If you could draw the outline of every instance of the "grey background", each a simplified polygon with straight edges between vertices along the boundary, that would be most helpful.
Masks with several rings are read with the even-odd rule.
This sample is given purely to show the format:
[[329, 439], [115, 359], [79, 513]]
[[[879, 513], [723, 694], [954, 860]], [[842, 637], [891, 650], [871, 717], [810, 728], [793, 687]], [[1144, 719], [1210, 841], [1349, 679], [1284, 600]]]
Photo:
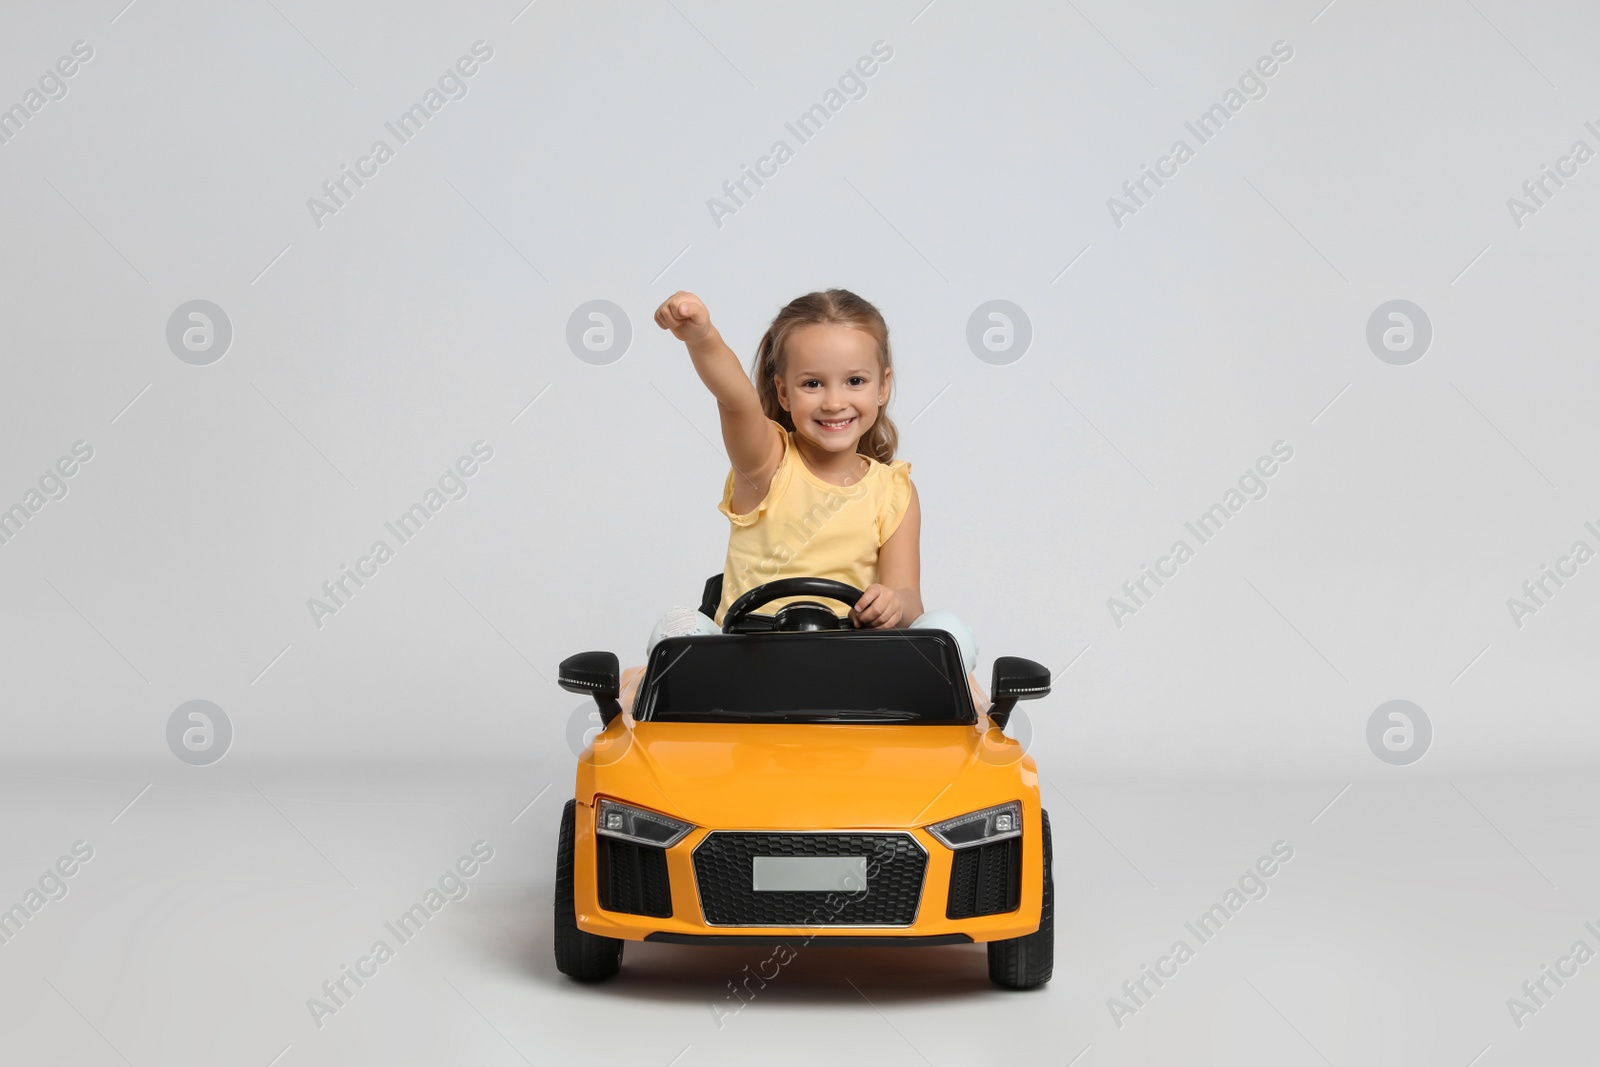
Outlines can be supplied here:
[[[811, 287], [853, 287], [884, 310], [898, 358], [897, 414], [926, 506], [925, 600], [968, 617], [985, 653], [1031, 654], [1069, 672], [1074, 757], [1122, 768], [1315, 764], [1358, 745], [1360, 720], [1392, 695], [1434, 706], [1460, 760], [1592, 757], [1591, 678], [1573, 671], [1596, 633], [1586, 573], [1518, 631], [1504, 601], [1598, 519], [1589, 302], [1593, 202], [1581, 174], [1518, 232], [1503, 202], [1587, 130], [1574, 12], [1511, 12], [1561, 92], [1468, 5], [1309, 13], [1242, 5], [1096, 19], [1137, 70], [1070, 8], [859, 7], [726, 8], [626, 5], [613, 15], [555, 3], [517, 12], [316, 13], [315, 49], [270, 5], [224, 10], [149, 3], [116, 19], [20, 16], [4, 47], [15, 95], [77, 38], [96, 48], [69, 87], [5, 147], [9, 396], [0, 484], [9, 505], [76, 439], [97, 455], [3, 552], [12, 698], [30, 714], [11, 732], [16, 754], [155, 754], [165, 713], [193, 695], [222, 703], [262, 757], [391, 751], [476, 755], [491, 739], [531, 745], [553, 663], [581, 647], [614, 648], [636, 663], [652, 621], [720, 566], [725, 539], [716, 413], [681, 348], [648, 317], [676, 287], [697, 292], [745, 360], [778, 306]], [[1120, 630], [1105, 605], [1280, 438], [1296, 455], [1225, 531]], [[479, 38], [496, 56], [319, 231], [305, 204]], [[853, 100], [720, 230], [704, 202], [761, 153], [879, 38], [896, 50]], [[1280, 38], [1296, 56], [1119, 231], [1105, 205]], [[584, 365], [563, 344], [566, 315], [595, 295], [623, 305], [636, 327], [631, 351], [610, 367]], [[1395, 296], [1418, 301], [1436, 325], [1432, 350], [1409, 368], [1384, 365], [1364, 345], [1366, 315]], [[169, 311], [194, 297], [216, 301], [234, 322], [232, 350], [209, 368], [185, 366], [162, 343]], [[1037, 334], [1026, 358], [987, 366], [963, 344], [967, 314], [999, 293], [1026, 309]], [[383, 530], [480, 438], [496, 455], [414, 543], [399, 547]], [[382, 536], [397, 557], [319, 630], [304, 602]], [[604, 49], [569, 47], [603, 27]], [[61, 735], [54, 714], [94, 728]], [[1512, 697], [1537, 715], [1502, 715]]]
[[[1518, 228], [1506, 201], [1600, 122], [1596, 10], [1562, 2], [1075, 4], [848, 3], [212, 4], [116, 0], [90, 5], [9, 5], [0, 34], [0, 107], [14, 103], [79, 39], [95, 54], [0, 151], [5, 382], [0, 421], [0, 507], [10, 507], [78, 440], [94, 455], [0, 553], [8, 902], [79, 837], [101, 853], [0, 960], [30, 1056], [85, 1063], [133, 1061], [316, 1062], [360, 1056], [362, 1024], [422, 1063], [424, 1014], [365, 990], [335, 1039], [308, 1028], [300, 1001], [476, 838], [499, 847], [456, 980], [525, 915], [546, 924], [555, 813], [571, 791], [570, 698], [550, 684], [563, 655], [605, 647], [638, 664], [652, 622], [722, 566], [726, 532], [716, 408], [652, 310], [677, 288], [698, 293], [745, 364], [778, 307], [810, 289], [846, 286], [880, 306], [896, 347], [895, 415], [923, 502], [923, 599], [970, 621], [985, 677], [996, 654], [1030, 655], [1056, 670], [1056, 693], [1028, 715], [1063, 854], [1079, 869], [1050, 1001], [1005, 1000], [1006, 1033], [1086, 1063], [1262, 1056], [1260, 1062], [1434, 1062], [1547, 1057], [1574, 1047], [1600, 978], [1579, 978], [1523, 1031], [1510, 1027], [1502, 1001], [1600, 915], [1593, 842], [1598, 561], [1516, 627], [1505, 602], [1600, 521], [1594, 257], [1600, 163], [1592, 161]], [[1301, 847], [1302, 904], [1260, 941], [1297, 993], [1269, 989], [1240, 938], [1193, 964], [1235, 953], [1275, 1015], [1240, 981], [1194, 978], [1138, 1016], [1144, 1038], [1109, 1028], [1103, 1002], [1180, 928], [1137, 894], [1172, 893], [1173, 916], [1196, 914], [1278, 837]], [[1279, 440], [1295, 450], [1255, 499], [1120, 628], [1106, 605]], [[494, 56], [338, 213], [316, 226], [306, 205], [480, 39]], [[1119, 228], [1106, 206], [1280, 39], [1295, 52], [1210, 142]], [[743, 959], [641, 953], [650, 1009], [707, 1019], [670, 976], [695, 973], [713, 998]], [[174, 708], [200, 698], [226, 710], [233, 747], [209, 767], [179, 762], [165, 733]], [[1396, 298], [1426, 310], [1433, 340], [1422, 360], [1395, 367], [1367, 348], [1368, 316]], [[572, 1005], [529, 1027], [449, 1000], [494, 1063], [549, 1049]], [[1427, 757], [1397, 767], [1368, 749], [1368, 718], [1395, 698], [1416, 702], [1433, 726]], [[1033, 329], [1025, 357], [994, 366], [967, 347], [968, 317], [992, 299], [1020, 305]], [[233, 339], [218, 362], [191, 366], [167, 347], [168, 317], [192, 299], [222, 307]], [[582, 362], [565, 341], [573, 310], [600, 299], [626, 311], [633, 341], [615, 363]], [[384, 530], [480, 440], [494, 454], [407, 545]], [[785, 130], [881, 39], [894, 54], [808, 144]], [[320, 629], [305, 604], [381, 536], [397, 554]], [[527, 979], [598, 1013], [616, 1006], [551, 980], [547, 939], [534, 927], [506, 965], [505, 1003]], [[822, 1011], [866, 1011], [823, 960], [802, 976], [779, 1034]], [[796, 155], [720, 228], [706, 204], [781, 137]], [[909, 1012], [957, 1010], [917, 991], [920, 962], [862, 962]], [[742, 1014], [743, 1038], [684, 1056], [684, 1064], [775, 1053]], [[161, 1028], [188, 998], [215, 998], [206, 1040]], [[110, 974], [164, 975], [152, 1006], [130, 1007]], [[908, 1048], [870, 1012], [852, 1024], [907, 1058]], [[213, 882], [243, 896], [190, 909], [185, 895]], [[901, 1021], [924, 1061], [958, 1052]], [[666, 1027], [640, 1061], [695, 1043]], [[299, 878], [313, 888], [258, 902], [259, 886]]]

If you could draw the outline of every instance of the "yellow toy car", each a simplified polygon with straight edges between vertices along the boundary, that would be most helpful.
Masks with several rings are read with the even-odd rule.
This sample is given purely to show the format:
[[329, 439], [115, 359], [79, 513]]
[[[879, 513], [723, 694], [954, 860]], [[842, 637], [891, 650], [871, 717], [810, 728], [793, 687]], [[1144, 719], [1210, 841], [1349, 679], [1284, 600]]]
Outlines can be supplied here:
[[1029, 660], [1004, 656], [995, 662], [991, 704], [981, 711], [953, 636], [943, 630], [857, 630], [822, 603], [800, 599], [767, 616], [752, 610], [780, 597], [817, 596], [853, 605], [863, 593], [845, 584], [818, 578], [790, 578], [764, 584], [729, 606], [721, 634], [663, 638], [653, 649], [628, 712], [621, 705], [618, 657], [609, 652], [583, 652], [560, 663], [559, 685], [595, 698], [604, 726], [578, 760], [575, 796], [562, 811], [557, 860], [554, 948], [559, 971], [592, 982], [617, 974], [626, 940], [717, 945], [755, 943], [902, 946], [987, 942], [990, 978], [1005, 988], [1032, 988], [1050, 980], [1053, 962], [1053, 893], [1050, 830], [1033, 759], [1003, 730], [1016, 702], [1049, 693], [1050, 671]]

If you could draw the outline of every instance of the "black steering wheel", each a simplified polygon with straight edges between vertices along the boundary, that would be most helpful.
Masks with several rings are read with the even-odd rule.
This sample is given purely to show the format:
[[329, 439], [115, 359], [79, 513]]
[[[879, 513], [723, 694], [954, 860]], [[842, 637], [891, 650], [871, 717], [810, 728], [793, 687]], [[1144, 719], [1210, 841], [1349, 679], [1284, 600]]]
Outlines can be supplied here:
[[[810, 595], [838, 601], [852, 609], [865, 592], [843, 582], [817, 577], [791, 577], [768, 582], [748, 591], [735, 600], [725, 612], [722, 633], [734, 633], [736, 625], [752, 613], [754, 609], [776, 599], [799, 595]], [[774, 630], [803, 631], [831, 629], [855, 629], [854, 625], [847, 617], [841, 618], [824, 605], [810, 601], [798, 601], [785, 606], [774, 617]]]

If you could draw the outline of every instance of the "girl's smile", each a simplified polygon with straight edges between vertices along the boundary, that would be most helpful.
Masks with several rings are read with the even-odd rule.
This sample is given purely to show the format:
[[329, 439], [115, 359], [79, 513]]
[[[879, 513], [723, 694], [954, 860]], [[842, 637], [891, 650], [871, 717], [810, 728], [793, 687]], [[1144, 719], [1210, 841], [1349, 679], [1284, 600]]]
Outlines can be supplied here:
[[875, 339], [868, 333], [848, 326], [830, 323], [809, 325], [795, 330], [787, 341], [788, 352], [783, 373], [777, 376], [776, 386], [779, 403], [791, 416], [802, 454], [813, 470], [826, 478], [846, 476], [854, 467], [858, 443], [874, 424], [888, 396], [890, 372], [880, 367]]

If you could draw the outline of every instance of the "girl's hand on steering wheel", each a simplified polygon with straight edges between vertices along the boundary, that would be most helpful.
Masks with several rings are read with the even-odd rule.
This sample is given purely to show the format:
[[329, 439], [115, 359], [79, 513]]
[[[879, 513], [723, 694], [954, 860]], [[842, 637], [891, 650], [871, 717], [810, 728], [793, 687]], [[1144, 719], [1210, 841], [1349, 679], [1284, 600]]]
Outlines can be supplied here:
[[898, 593], [893, 589], [880, 583], [873, 583], [867, 587], [862, 597], [851, 609], [849, 616], [856, 628], [891, 628], [900, 625], [903, 613], [903, 607]]

